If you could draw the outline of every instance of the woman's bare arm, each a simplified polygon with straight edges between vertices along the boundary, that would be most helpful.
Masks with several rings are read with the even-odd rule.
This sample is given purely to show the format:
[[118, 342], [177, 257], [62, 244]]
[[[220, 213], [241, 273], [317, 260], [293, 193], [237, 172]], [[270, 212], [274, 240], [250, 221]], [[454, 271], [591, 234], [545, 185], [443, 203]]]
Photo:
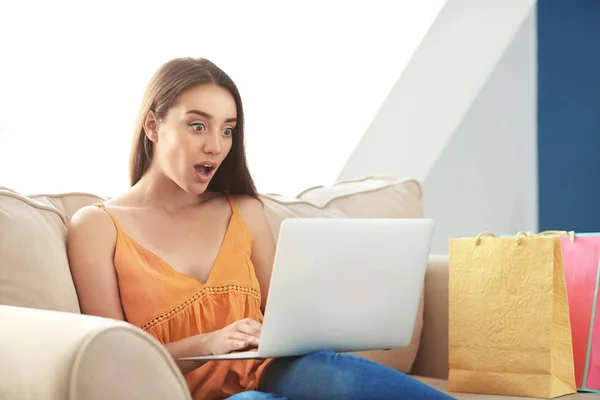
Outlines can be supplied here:
[[264, 312], [267, 300], [273, 265], [275, 252], [275, 243], [271, 229], [264, 210], [263, 204], [257, 199], [246, 196], [242, 196], [236, 201], [238, 205], [237, 207], [252, 234], [252, 253], [251, 258], [261, 288], [262, 296], [262, 308]]
[[[70, 266], [82, 313], [119, 320], [126, 320], [121, 303], [116, 272], [113, 261], [116, 239], [116, 229], [110, 217], [102, 210], [94, 206], [88, 206], [79, 210], [72, 218], [67, 239], [67, 247]], [[210, 354], [207, 343], [208, 335], [197, 335], [175, 342], [169, 343], [165, 345], [181, 370], [184, 374], [201, 366], [202, 362], [179, 361], [179, 357]]]
[[113, 261], [117, 232], [109, 216], [102, 210], [94, 206], [87, 206], [77, 211], [72, 217], [67, 238], [67, 247], [69, 262], [82, 313], [120, 320], [125, 320], [124, 314], [121, 304], [116, 272]]

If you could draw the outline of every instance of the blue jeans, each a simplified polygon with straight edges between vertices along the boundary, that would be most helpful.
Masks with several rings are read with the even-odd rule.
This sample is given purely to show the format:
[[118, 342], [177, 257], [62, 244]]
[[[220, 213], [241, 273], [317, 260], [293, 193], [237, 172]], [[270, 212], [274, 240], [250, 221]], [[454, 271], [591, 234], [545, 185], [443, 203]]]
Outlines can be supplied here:
[[428, 386], [409, 376], [389, 367], [352, 354], [337, 354], [333, 352], [318, 352], [299, 357], [276, 359], [269, 365], [264, 373], [259, 391], [250, 391], [237, 394], [228, 399], [235, 400], [274, 400], [278, 399], [301, 400], [305, 399], [316, 400], [356, 400], [360, 399], [379, 400], [447, 400], [453, 398]]

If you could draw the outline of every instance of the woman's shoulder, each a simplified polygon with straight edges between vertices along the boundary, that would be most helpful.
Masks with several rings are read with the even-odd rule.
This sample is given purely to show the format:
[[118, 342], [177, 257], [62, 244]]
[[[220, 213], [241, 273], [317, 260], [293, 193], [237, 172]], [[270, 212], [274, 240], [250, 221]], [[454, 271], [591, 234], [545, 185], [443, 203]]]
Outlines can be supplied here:
[[127, 206], [130, 201], [130, 194], [127, 192], [110, 198], [102, 202], [96, 203], [82, 207], [75, 212], [72, 217], [69, 224], [69, 233], [82, 234], [87, 235], [96, 232], [98, 237], [108, 237], [111, 241], [116, 234], [117, 223], [110, 209]]
[[264, 214], [264, 208], [262, 202], [258, 198], [248, 195], [231, 195], [234, 204], [238, 212], [246, 219], [252, 220], [257, 218], [261, 218]]
[[114, 197], [112, 197], [102, 202], [100, 202], [85, 206], [77, 210], [73, 215], [70, 222], [71, 227], [89, 226], [98, 227], [109, 227], [113, 224], [112, 217], [107, 210], [109, 208], [122, 206], [127, 204], [130, 195], [127, 192]]
[[69, 223], [69, 236], [76, 234], [81, 235], [101, 237], [107, 235], [111, 236], [115, 233], [115, 227], [111, 217], [102, 207], [103, 203], [100, 203], [92, 205], [88, 205], [81, 208], [74, 213]]
[[261, 238], [266, 235], [270, 235], [270, 227], [266, 213], [263, 204], [260, 199], [249, 195], [233, 195], [232, 198], [238, 213], [242, 218], [254, 238]]
[[106, 211], [96, 205], [89, 205], [79, 209], [72, 217], [69, 223], [67, 234], [67, 247], [70, 264], [76, 266], [80, 265], [87, 266], [94, 264], [93, 260], [98, 260], [107, 259], [107, 265], [111, 260], [110, 256], [114, 251], [118, 235], [116, 225], [112, 220], [112, 217], [105, 212]]

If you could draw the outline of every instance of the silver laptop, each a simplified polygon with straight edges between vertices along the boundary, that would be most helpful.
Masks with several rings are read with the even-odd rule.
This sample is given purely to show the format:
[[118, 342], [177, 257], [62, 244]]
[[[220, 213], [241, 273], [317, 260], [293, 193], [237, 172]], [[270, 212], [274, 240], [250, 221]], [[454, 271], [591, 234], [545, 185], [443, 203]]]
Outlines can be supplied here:
[[256, 359], [302, 355], [322, 350], [344, 352], [404, 347], [410, 343], [418, 308], [435, 224], [429, 219], [391, 219], [289, 218], [281, 225], [260, 341], [258, 349], [221, 355], [186, 357], [180, 360]]

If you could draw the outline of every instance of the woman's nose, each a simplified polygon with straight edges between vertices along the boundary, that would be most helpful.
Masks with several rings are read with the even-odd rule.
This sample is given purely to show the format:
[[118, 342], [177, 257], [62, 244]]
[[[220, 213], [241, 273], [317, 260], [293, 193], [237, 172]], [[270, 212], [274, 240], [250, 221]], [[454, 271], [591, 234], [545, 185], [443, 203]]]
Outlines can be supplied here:
[[206, 140], [204, 144], [204, 149], [205, 153], [210, 154], [219, 155], [221, 152], [221, 140], [218, 134], [211, 133], [210, 135], [207, 135]]

